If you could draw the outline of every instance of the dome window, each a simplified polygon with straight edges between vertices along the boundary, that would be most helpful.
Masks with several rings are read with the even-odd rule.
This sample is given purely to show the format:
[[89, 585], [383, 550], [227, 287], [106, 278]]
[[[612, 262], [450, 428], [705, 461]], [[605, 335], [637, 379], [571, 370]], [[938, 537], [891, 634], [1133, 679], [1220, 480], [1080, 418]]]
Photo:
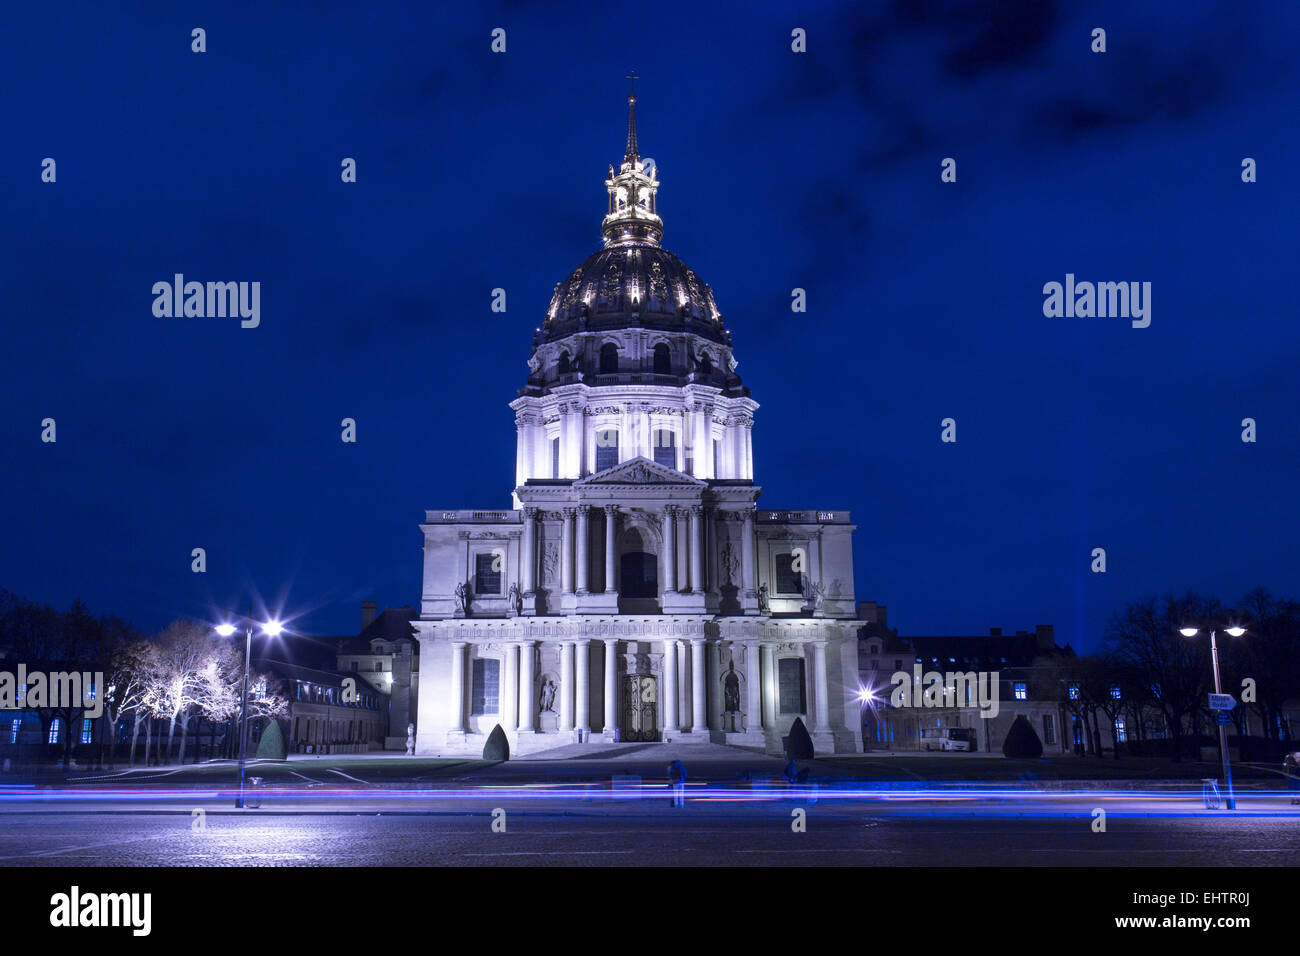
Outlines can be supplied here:
[[562, 375], [570, 374], [571, 369], [571, 359], [568, 351], [561, 351], [557, 365], [558, 374]]
[[616, 374], [618, 371], [618, 349], [616, 345], [612, 343], [607, 343], [601, 346], [599, 357], [599, 374]]
[[669, 348], [666, 344], [661, 343], [655, 346], [653, 356], [653, 372], [657, 375], [671, 375], [671, 360]]

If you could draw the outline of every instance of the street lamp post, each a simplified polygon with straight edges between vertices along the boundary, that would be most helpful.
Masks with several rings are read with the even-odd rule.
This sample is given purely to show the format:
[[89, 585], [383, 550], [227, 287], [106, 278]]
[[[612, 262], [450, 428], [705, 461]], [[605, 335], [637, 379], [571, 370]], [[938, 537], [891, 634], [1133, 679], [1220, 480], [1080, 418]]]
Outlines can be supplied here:
[[[1225, 724], [1219, 723], [1216, 715], [1216, 721], [1221, 752], [1222, 769], [1225, 783], [1226, 797], [1226, 809], [1235, 810], [1235, 798], [1232, 782], [1227, 737], [1227, 728]], [[1211, 628], [1210, 637], [1215, 694], [1222, 695], [1222, 689], [1216, 636], [1216, 630]], [[1234, 626], [1225, 628], [1225, 633], [1233, 637], [1239, 637], [1246, 633], [1245, 628]], [[1182, 635], [1189, 638], [1195, 637], [1200, 631], [1195, 627], [1184, 627], [1179, 630]]]
[[[246, 727], [251, 650], [251, 638], [253, 631], [252, 620], [246, 621], [245, 634], [246, 638], [239, 727], [240, 738], [239, 757], [239, 780], [236, 807], [242, 809], [245, 805], [244, 798], [246, 763], [247, 725]], [[263, 633], [275, 638], [282, 630], [282, 625], [277, 621], [272, 620], [262, 626]], [[225, 637], [231, 637], [237, 629], [233, 624], [221, 624], [216, 627], [217, 633]]]

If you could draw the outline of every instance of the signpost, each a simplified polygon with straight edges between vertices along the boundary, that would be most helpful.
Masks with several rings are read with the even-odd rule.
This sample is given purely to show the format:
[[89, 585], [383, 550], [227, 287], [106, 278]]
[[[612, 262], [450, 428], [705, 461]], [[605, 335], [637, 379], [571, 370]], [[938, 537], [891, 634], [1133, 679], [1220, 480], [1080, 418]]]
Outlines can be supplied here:
[[1229, 694], [1212, 693], [1208, 695], [1208, 703], [1209, 709], [1217, 711], [1229, 711], [1236, 707], [1237, 701]]

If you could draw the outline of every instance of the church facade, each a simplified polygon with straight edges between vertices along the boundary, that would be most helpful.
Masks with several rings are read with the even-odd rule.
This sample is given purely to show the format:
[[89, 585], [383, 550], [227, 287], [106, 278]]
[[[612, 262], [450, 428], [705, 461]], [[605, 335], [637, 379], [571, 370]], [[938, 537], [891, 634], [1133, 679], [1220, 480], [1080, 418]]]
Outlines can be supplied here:
[[418, 754], [477, 754], [499, 724], [517, 755], [578, 743], [596, 748], [620, 741], [721, 742], [778, 754], [795, 718], [803, 719], [818, 753], [862, 751], [851, 516], [843, 510], [758, 510], [752, 437], [757, 405], [737, 374], [731, 339], [709, 286], [660, 243], [664, 226], [657, 212], [658, 168], [638, 153], [634, 96], [630, 96], [627, 149], [619, 169], [609, 168], [602, 247], [558, 284], [534, 341], [528, 378], [513, 402], [518, 452], [511, 509], [427, 511], [420, 617], [412, 623], [420, 643]]

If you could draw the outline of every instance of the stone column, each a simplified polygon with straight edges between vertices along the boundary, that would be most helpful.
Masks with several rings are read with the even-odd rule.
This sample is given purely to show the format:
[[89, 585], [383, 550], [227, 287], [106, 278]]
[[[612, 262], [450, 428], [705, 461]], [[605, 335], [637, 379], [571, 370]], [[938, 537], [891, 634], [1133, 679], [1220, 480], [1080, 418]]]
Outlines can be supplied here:
[[704, 592], [703, 533], [704, 524], [703, 519], [705, 508], [701, 505], [690, 505], [689, 530], [690, 572], [691, 588], [697, 595]]
[[520, 644], [519, 651], [520, 656], [519, 679], [519, 731], [533, 732], [534, 728], [534, 713], [537, 703], [534, 682], [534, 641], [526, 640]]
[[761, 732], [763, 725], [761, 709], [761, 677], [759, 641], [745, 641], [747, 694], [746, 715], [746, 731], [752, 733]]
[[452, 717], [451, 728], [453, 732], [464, 733], [466, 729], [465, 712], [465, 650], [467, 646], [465, 642], [452, 642], [451, 647], [452, 652], [451, 667], [451, 691]]
[[576, 717], [575, 728], [588, 733], [590, 729], [590, 640], [583, 639], [577, 642]]
[[605, 639], [604, 644], [604, 711], [603, 732], [606, 737], [613, 737], [617, 727], [617, 643], [617, 639]]
[[678, 731], [677, 648], [676, 640], [664, 639], [663, 665], [664, 685], [662, 698], [664, 718], [664, 732], [678, 733]]
[[512, 731], [516, 730], [518, 723], [519, 700], [518, 695], [519, 688], [518, 673], [518, 647], [513, 644], [506, 644], [505, 649], [504, 678], [502, 690], [502, 701], [503, 713], [502, 726], [505, 731]]
[[559, 722], [559, 731], [571, 731], [574, 726], [573, 720], [574, 716], [574, 644], [570, 642], [562, 642], [561, 647], [560, 703]]
[[670, 505], [665, 507], [663, 515], [664, 549], [664, 575], [663, 590], [665, 594], [677, 591], [676, 572], [676, 507]]
[[567, 507], [562, 509], [561, 566], [561, 575], [562, 591], [565, 595], [574, 593], [574, 563], [573, 556], [574, 536], [573, 531], [574, 519], [577, 512], [575, 508]]
[[618, 506], [614, 504], [606, 504], [604, 508], [605, 518], [605, 543], [604, 564], [605, 570], [604, 589], [606, 593], [616, 591], [616, 537]]
[[818, 733], [829, 732], [829, 708], [826, 651], [826, 641], [817, 641], [812, 643], [813, 651], [813, 666], [815, 678], [814, 725], [813, 732]]
[[536, 588], [536, 519], [539, 510], [535, 507], [524, 507], [523, 521], [521, 537], [521, 552], [520, 587], [524, 596], [534, 596]]
[[589, 594], [589, 524], [590, 506], [585, 504], [577, 506], [576, 559], [576, 575], [577, 593], [581, 595]]
[[692, 653], [691, 662], [692, 684], [692, 733], [707, 735], [709, 731], [707, 705], [706, 682], [705, 643], [704, 638], [693, 638], [691, 642]]
[[744, 516], [742, 546], [742, 581], [743, 595], [748, 598], [757, 598], [754, 576], [755, 566], [755, 508], [751, 506], [744, 509]]
[[769, 643], [761, 645], [763, 690], [762, 697], [763, 727], [769, 730], [775, 728], [776, 720], [776, 697], [779, 692], [775, 668], [774, 649]]

